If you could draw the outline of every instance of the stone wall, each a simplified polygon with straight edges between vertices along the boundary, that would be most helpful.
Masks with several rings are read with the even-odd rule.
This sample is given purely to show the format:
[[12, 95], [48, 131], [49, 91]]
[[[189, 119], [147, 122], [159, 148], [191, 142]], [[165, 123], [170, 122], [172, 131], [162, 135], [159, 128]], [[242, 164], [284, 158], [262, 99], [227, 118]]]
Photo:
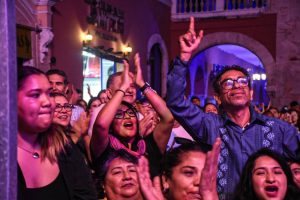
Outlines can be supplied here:
[[289, 104], [291, 100], [296, 100], [300, 101], [300, 57], [300, 1], [296, 0], [289, 0], [285, 1], [279, 0], [273, 0], [271, 7], [269, 12], [273, 13], [277, 13], [277, 21], [276, 44], [276, 60], [274, 68], [273, 66], [273, 71], [269, 81], [269, 90], [275, 91], [274, 104], [280, 107]]

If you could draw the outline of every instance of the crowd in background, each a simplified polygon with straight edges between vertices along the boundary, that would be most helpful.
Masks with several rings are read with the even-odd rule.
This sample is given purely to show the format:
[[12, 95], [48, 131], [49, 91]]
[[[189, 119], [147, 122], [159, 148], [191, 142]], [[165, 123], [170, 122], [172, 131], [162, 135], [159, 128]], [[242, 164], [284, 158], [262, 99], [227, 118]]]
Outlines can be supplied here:
[[[168, 76], [168, 90], [166, 100], [159, 96], [143, 78], [139, 54], [134, 56], [134, 73], [130, 72], [128, 63], [124, 60], [124, 71], [110, 75], [107, 82], [107, 89], [98, 92], [97, 97], [91, 97], [88, 103], [83, 100], [81, 91], [68, 82], [67, 75], [62, 70], [54, 69], [44, 72], [36, 68], [19, 66], [18, 71], [18, 199], [157, 199], [200, 199], [204, 200], [215, 199], [300, 199], [300, 147], [299, 121], [300, 106], [296, 100], [281, 109], [270, 105], [251, 105], [251, 83], [248, 72], [237, 66], [226, 67], [215, 79], [213, 86], [217, 96], [205, 100], [203, 109], [199, 98], [195, 96], [188, 99], [184, 96], [186, 81], [186, 73], [192, 53], [199, 45], [203, 36], [203, 32], [196, 33], [194, 29], [194, 21], [192, 17], [189, 29], [180, 39], [180, 57], [175, 59], [173, 68]], [[136, 99], [137, 92], [142, 92], [141, 98]]]

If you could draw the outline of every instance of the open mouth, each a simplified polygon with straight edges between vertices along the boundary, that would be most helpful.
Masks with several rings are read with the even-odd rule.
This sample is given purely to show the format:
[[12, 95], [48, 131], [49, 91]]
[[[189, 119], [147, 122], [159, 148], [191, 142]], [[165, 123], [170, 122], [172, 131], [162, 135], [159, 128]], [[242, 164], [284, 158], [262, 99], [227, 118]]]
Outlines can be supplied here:
[[68, 116], [66, 115], [62, 115], [58, 117], [59, 119], [64, 120], [68, 119]]
[[132, 128], [133, 127], [133, 123], [131, 122], [126, 122], [122, 125], [127, 128]]
[[244, 92], [238, 92], [234, 93], [231, 93], [230, 96], [240, 96], [244, 95]]
[[267, 186], [264, 188], [267, 195], [267, 196], [272, 197], [273, 197], [277, 196], [279, 188], [276, 186]]
[[200, 194], [198, 193], [189, 193], [188, 195], [188, 199], [195, 200], [201, 200], [202, 198]]

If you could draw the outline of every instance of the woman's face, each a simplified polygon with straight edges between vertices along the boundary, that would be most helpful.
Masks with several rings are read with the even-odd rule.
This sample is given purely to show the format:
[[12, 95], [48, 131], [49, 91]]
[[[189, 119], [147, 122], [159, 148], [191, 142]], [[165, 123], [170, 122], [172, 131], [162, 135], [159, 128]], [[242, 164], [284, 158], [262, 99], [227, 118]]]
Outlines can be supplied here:
[[42, 75], [31, 75], [27, 77], [24, 81], [22, 86], [18, 91], [18, 123], [19, 131], [26, 131], [30, 132], [37, 133], [44, 131], [48, 129], [52, 122], [54, 105], [54, 100], [51, 96], [51, 87], [48, 80], [46, 76], [41, 74]]
[[113, 121], [113, 125], [114, 133], [124, 138], [130, 139], [135, 137], [136, 136], [137, 128], [137, 119], [135, 116], [133, 111], [126, 106], [122, 105], [118, 108], [118, 110]]
[[87, 105], [85, 101], [84, 100], [80, 100], [78, 103], [78, 105], [84, 109], [86, 112]]
[[139, 189], [139, 185], [137, 177], [137, 173], [135, 164], [132, 163], [124, 160], [120, 158], [116, 158], [110, 163], [104, 182], [104, 186], [108, 199], [142, 199], [141, 193], [140, 193]]
[[201, 199], [199, 192], [199, 186], [201, 175], [201, 173], [205, 163], [206, 154], [201, 152], [191, 151], [181, 155], [182, 162], [178, 165], [172, 169], [172, 173], [171, 178], [164, 179], [164, 187], [169, 189], [169, 194], [171, 199], [178, 200], [184, 200]]
[[67, 127], [69, 124], [71, 119], [72, 111], [72, 105], [69, 104], [67, 100], [64, 96], [55, 96], [54, 99], [56, 107], [55, 106], [54, 112], [53, 123], [61, 125], [65, 127]]
[[97, 100], [94, 100], [91, 104], [89, 112], [90, 114], [94, 112], [93, 111], [101, 105], [101, 104], [100, 100], [96, 99]]
[[296, 163], [292, 163], [290, 166], [293, 176], [293, 179], [299, 189], [300, 189], [300, 164]]
[[287, 178], [284, 172], [279, 163], [272, 158], [267, 156], [260, 156], [255, 162], [254, 168], [252, 172], [252, 178], [253, 188], [256, 195], [259, 199], [264, 200], [270, 199], [275, 200], [281, 200], [285, 197], [287, 189]]

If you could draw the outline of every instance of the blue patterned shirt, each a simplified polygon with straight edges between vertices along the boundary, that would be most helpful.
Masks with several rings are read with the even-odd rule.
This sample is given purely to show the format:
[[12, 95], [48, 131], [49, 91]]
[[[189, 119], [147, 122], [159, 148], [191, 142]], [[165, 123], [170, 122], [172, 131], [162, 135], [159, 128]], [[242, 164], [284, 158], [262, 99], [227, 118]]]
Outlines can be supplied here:
[[168, 75], [167, 82], [167, 104], [174, 116], [185, 129], [193, 138], [196, 141], [204, 142], [212, 145], [218, 136], [222, 140], [217, 177], [217, 188], [220, 199], [231, 199], [236, 186], [238, 184], [244, 166], [249, 156], [260, 149], [266, 147], [278, 152], [288, 158], [294, 158], [299, 145], [300, 137], [295, 128], [287, 123], [278, 119], [268, 117], [255, 112], [251, 106], [249, 107], [251, 115], [250, 122], [244, 129], [233, 122], [225, 113], [218, 115], [211, 113], [206, 114], [200, 109], [189, 101], [184, 99], [184, 95], [186, 86], [186, 76], [189, 66], [178, 59], [175, 59], [173, 68]]

